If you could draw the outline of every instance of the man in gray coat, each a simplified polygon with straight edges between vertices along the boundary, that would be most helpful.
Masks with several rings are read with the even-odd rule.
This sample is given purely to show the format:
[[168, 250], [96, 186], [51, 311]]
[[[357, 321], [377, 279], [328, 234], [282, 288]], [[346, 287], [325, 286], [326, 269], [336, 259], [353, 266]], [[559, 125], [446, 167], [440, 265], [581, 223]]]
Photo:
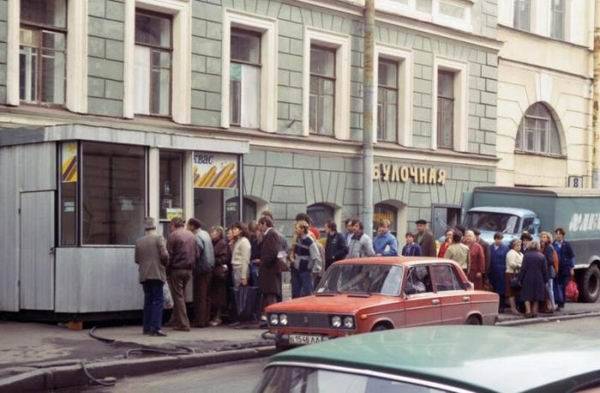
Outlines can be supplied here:
[[362, 222], [355, 220], [353, 227], [353, 233], [348, 246], [348, 253], [347, 258], [358, 258], [375, 256], [375, 252], [373, 248], [373, 244], [372, 240], [368, 235], [364, 233], [364, 226]]
[[187, 223], [187, 229], [193, 233], [195, 237], [198, 249], [198, 258], [193, 270], [193, 302], [194, 318], [190, 324], [194, 327], [207, 327], [210, 320], [210, 297], [209, 288], [215, 263], [215, 259], [214, 250], [211, 238], [208, 232], [202, 229], [202, 223], [197, 218], [190, 218]]
[[158, 336], [167, 336], [161, 329], [164, 299], [163, 294], [163, 287], [166, 280], [166, 272], [165, 268], [169, 260], [169, 255], [167, 251], [165, 239], [157, 233], [153, 217], [147, 217], [144, 222], [145, 228], [145, 235], [136, 241], [135, 250], [135, 263], [139, 265], [139, 280], [143, 287], [144, 293], [143, 326], [143, 333], [147, 335]]

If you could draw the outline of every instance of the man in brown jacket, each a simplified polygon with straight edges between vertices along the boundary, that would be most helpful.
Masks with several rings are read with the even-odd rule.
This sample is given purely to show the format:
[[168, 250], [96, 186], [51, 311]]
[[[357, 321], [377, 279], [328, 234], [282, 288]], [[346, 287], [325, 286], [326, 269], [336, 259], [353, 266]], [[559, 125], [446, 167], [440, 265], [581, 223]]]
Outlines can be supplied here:
[[167, 336], [161, 330], [164, 300], [163, 293], [163, 287], [166, 280], [166, 272], [165, 268], [168, 264], [169, 257], [164, 238], [157, 233], [155, 223], [153, 218], [147, 217], [144, 222], [146, 235], [136, 241], [135, 250], [135, 263], [139, 265], [139, 280], [143, 287], [144, 293], [143, 326], [143, 333], [147, 335], [158, 336]]
[[167, 247], [170, 257], [170, 262], [167, 270], [168, 280], [174, 303], [172, 315], [168, 325], [173, 327], [174, 330], [186, 331], [190, 331], [190, 323], [187, 315], [185, 299], [185, 290], [188, 283], [192, 277], [192, 272], [198, 253], [195, 237], [193, 233], [185, 229], [183, 219], [179, 217], [172, 218], [170, 225], [171, 232], [168, 238]]
[[421, 255], [423, 256], [436, 257], [436, 247], [435, 240], [431, 231], [427, 227], [427, 221], [423, 219], [419, 219], [416, 223], [417, 231], [417, 242], [421, 248]]

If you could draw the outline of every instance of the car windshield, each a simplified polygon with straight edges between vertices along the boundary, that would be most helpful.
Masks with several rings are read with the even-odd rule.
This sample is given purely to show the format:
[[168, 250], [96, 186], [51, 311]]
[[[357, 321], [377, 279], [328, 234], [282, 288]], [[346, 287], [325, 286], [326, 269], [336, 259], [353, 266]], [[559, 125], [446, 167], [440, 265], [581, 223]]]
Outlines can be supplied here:
[[320, 283], [316, 291], [317, 294], [328, 293], [367, 293], [371, 294], [376, 293], [395, 296], [399, 295], [402, 278], [402, 266], [369, 264], [335, 264], [328, 269]]
[[506, 234], [516, 234], [519, 230], [519, 223], [520, 219], [518, 216], [505, 213], [479, 212], [468, 212], [465, 225], [468, 228], [476, 228], [482, 231], [500, 232]]
[[357, 393], [442, 393], [447, 391], [426, 386], [389, 379], [371, 376], [304, 367], [279, 366], [267, 368], [261, 381], [253, 393], [325, 393], [334, 392]]

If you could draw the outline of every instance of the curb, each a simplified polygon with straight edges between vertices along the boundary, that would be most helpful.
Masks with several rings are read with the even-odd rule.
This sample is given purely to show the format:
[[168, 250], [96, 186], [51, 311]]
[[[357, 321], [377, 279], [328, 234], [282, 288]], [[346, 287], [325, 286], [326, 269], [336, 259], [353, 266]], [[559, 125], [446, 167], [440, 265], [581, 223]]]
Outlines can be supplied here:
[[[274, 345], [266, 347], [211, 353], [153, 357], [149, 358], [118, 360], [84, 364], [87, 371], [97, 379], [109, 378], [119, 378], [145, 375], [180, 369], [270, 356], [276, 352]], [[33, 392], [88, 385], [90, 381], [85, 371], [82, 363], [77, 365], [51, 367], [28, 372], [0, 380], [0, 392]]]
[[541, 317], [528, 319], [524, 319], [510, 320], [496, 323], [495, 326], [520, 326], [538, 324], [557, 321], [578, 319], [590, 317], [596, 317], [600, 316], [600, 312], [587, 312], [583, 313], [560, 315], [556, 315], [545, 317]]

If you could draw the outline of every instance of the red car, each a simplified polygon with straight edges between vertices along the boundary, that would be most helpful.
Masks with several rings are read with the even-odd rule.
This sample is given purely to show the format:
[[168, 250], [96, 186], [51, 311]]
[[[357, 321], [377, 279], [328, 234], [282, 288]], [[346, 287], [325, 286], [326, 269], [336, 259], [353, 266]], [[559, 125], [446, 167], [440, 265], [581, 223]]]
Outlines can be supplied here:
[[495, 293], [475, 290], [460, 267], [451, 260], [422, 257], [375, 257], [340, 261], [334, 264], [327, 270], [313, 296], [303, 297], [272, 305], [266, 309], [270, 332], [275, 334], [278, 348], [315, 343], [337, 337], [379, 330], [438, 324], [493, 324], [497, 318], [499, 298]]

